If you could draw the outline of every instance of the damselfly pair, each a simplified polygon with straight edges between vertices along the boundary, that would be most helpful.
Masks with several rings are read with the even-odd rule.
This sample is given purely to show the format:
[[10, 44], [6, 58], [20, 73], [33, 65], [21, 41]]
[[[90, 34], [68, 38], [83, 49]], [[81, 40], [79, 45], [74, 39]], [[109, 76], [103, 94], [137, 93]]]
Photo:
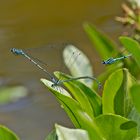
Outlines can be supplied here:
[[88, 79], [93, 80], [97, 82], [99, 88], [101, 87], [101, 83], [94, 77], [87, 76], [73, 77], [65, 80], [61, 79], [58, 79], [56, 78], [43, 67], [35, 60], [41, 61], [38, 59], [36, 59], [27, 53], [20, 49], [12, 48], [11, 51], [13, 54], [22, 56], [26, 58], [35, 65], [41, 70], [46, 73], [50, 80], [53, 84], [51, 85], [52, 87], [61, 86], [63, 83], [72, 81], [77, 80], [84, 79]]

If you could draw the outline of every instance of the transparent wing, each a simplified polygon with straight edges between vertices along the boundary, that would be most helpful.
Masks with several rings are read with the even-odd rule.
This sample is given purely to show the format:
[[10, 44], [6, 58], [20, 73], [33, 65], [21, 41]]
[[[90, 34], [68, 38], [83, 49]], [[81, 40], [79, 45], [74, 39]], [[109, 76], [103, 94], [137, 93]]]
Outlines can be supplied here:
[[[76, 77], [85, 76], [91, 76], [92, 78], [93, 74], [92, 67], [90, 62], [86, 55], [81, 51], [73, 45], [67, 45], [63, 52], [63, 55], [64, 61], [69, 70], [72, 75], [72, 76]], [[92, 80], [88, 79], [83, 79], [85, 80], [81, 80], [88, 85], [90, 85], [94, 82]]]

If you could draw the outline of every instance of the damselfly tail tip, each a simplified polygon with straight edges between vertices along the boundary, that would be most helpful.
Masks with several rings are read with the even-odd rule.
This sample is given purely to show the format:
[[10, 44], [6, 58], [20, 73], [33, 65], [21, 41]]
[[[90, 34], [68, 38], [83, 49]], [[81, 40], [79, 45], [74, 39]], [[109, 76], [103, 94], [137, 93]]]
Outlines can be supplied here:
[[99, 81], [98, 85], [98, 89], [101, 89], [102, 87], [102, 85]]
[[16, 48], [12, 48], [11, 47], [10, 52], [14, 53], [14, 49]]
[[132, 53], [129, 54], [123, 57], [126, 58], [133, 56], [132, 55]]

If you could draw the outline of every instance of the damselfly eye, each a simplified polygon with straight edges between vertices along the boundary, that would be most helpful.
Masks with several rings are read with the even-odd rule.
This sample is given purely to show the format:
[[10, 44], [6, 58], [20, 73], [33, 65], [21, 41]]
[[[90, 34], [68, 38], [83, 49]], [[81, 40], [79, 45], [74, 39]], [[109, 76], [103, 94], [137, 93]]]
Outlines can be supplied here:
[[103, 59], [102, 64], [105, 64], [105, 61]]
[[9, 50], [14, 54], [17, 54], [17, 49], [13, 48]]
[[11, 52], [15, 52], [12, 50], [15, 48], [10, 49]]

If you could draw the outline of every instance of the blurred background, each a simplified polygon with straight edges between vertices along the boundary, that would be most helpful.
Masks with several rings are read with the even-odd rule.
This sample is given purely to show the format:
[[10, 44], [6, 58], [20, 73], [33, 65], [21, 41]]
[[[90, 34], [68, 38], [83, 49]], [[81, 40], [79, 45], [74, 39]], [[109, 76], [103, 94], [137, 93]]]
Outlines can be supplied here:
[[[13, 102], [0, 105], [0, 124], [5, 125], [14, 131], [23, 140], [43, 140], [52, 129], [55, 123], [57, 123], [67, 127], [73, 127], [71, 122], [52, 94], [47, 89], [40, 81], [40, 78], [45, 78], [44, 74], [29, 62], [23, 58], [14, 55], [10, 53], [10, 48], [21, 48], [23, 49], [32, 48], [31, 55], [36, 52], [38, 58], [42, 58], [44, 62], [51, 64], [50, 71], [54, 71], [57, 66], [61, 69], [62, 63], [62, 59], [61, 57], [62, 53], [61, 49], [58, 49], [61, 43], [70, 43], [74, 44], [86, 54], [93, 64], [94, 73], [97, 75], [103, 71], [98, 56], [93, 48], [91, 43], [84, 31], [82, 26], [84, 22], [89, 22], [94, 24], [102, 31], [109, 35], [112, 39], [117, 40], [117, 36], [120, 35], [122, 27], [119, 23], [114, 20], [115, 16], [121, 15], [122, 12], [121, 7], [122, 0], [108, 0], [104, 1], [100, 0], [88, 0], [84, 1], [76, 0], [78, 1], [70, 0], [72, 1], [61, 0], [57, 1], [43, 0], [38, 1], [34, 0], [0, 0], [0, 88], [9, 87], [18, 85], [26, 87], [27, 96], [19, 100]], [[48, 44], [56, 44], [57, 49], [47, 49]]]

